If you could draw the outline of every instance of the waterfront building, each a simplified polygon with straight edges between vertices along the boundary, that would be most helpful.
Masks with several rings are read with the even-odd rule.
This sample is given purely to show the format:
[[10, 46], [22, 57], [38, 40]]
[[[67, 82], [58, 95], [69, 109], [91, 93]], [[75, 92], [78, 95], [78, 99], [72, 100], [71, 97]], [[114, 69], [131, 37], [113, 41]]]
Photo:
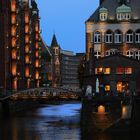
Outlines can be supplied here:
[[0, 67], [1, 71], [0, 72], [0, 87], [2, 92], [13, 91], [22, 90], [32, 88], [39, 87], [40, 76], [39, 72], [40, 62], [39, 53], [40, 29], [39, 10], [38, 10], [36, 2], [34, 0], [28, 1], [30, 0], [0, 0], [1, 9], [0, 20], [0, 41], [1, 49], [0, 53], [2, 60], [1, 58]]
[[140, 73], [140, 13], [139, 15], [140, 7], [139, 8], [140, 0], [100, 0], [99, 6], [86, 22], [86, 58], [87, 64], [86, 62], [85, 82], [85, 86], [90, 85], [93, 87], [94, 93], [96, 90], [97, 81], [99, 81], [99, 87], [103, 87], [104, 92], [119, 93], [140, 93], [140, 83], [139, 79]]

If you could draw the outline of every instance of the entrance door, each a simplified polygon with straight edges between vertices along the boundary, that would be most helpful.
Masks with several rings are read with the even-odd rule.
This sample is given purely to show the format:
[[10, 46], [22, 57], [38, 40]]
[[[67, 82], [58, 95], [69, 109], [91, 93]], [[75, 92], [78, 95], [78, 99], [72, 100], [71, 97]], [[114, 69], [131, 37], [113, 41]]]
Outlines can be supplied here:
[[117, 92], [121, 92], [119, 93], [126, 92], [128, 89], [128, 82], [117, 82]]

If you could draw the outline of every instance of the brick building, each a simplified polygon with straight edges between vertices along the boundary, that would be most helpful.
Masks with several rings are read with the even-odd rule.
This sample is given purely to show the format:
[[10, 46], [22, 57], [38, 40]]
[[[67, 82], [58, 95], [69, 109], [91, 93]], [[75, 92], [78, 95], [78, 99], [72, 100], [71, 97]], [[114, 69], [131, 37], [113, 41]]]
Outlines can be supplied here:
[[40, 79], [39, 74], [39, 48], [40, 32], [39, 13], [36, 2], [34, 0], [28, 1], [30, 0], [0, 0], [1, 9], [0, 20], [0, 39], [1, 49], [0, 53], [2, 60], [1, 58], [0, 67], [1, 71], [0, 72], [0, 84], [1, 90], [5, 92], [9, 90], [14, 90], [14, 91], [27, 89], [30, 88], [39, 87], [39, 83]]
[[96, 83], [98, 79], [101, 86], [103, 86], [105, 91], [108, 92], [119, 93], [131, 91], [132, 92], [140, 92], [140, 84], [139, 80], [140, 72], [139, 66], [140, 68], [140, 13], [139, 15], [140, 7], [139, 8], [140, 0], [100, 0], [99, 6], [86, 22], [86, 59], [87, 63], [86, 66], [85, 81], [85, 85], [92, 85], [93, 89], [96, 90]]

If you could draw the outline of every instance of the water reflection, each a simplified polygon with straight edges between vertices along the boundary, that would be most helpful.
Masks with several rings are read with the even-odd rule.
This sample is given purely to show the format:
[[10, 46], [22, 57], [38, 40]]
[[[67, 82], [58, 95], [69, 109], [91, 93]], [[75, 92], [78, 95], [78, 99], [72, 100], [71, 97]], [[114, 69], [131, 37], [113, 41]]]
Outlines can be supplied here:
[[[107, 133], [103, 130], [111, 125], [113, 118], [113, 116], [109, 113], [105, 112], [105, 107], [101, 105], [97, 107], [97, 113], [93, 112], [92, 111], [92, 107], [85, 110], [85, 108], [81, 108], [81, 104], [79, 103], [64, 103], [66, 104], [52, 105], [45, 105], [41, 106], [37, 109], [34, 109], [25, 113], [25, 112], [18, 114], [18, 115], [3, 119], [0, 120], [0, 140], [138, 140], [139, 133], [134, 135], [131, 133], [123, 134], [125, 133], [119, 134], [113, 134]], [[122, 108], [122, 110], [125, 114], [126, 110]]]

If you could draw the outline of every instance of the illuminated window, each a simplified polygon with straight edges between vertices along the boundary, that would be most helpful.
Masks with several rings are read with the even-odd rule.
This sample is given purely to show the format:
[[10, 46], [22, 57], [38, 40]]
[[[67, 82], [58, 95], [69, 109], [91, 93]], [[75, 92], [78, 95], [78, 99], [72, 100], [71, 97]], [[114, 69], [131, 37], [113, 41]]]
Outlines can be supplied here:
[[36, 23], [35, 30], [37, 33], [39, 31], [39, 27], [38, 23]]
[[16, 11], [16, 1], [15, 0], [11, 0], [11, 10], [12, 12]]
[[25, 14], [25, 23], [29, 23], [29, 15], [27, 11]]
[[36, 79], [39, 79], [39, 73], [40, 72], [36, 71], [35, 76]]
[[13, 13], [12, 12], [11, 19], [11, 23], [14, 24], [16, 23], [16, 15]]
[[25, 33], [28, 33], [29, 31], [29, 25], [26, 25], [25, 28]]
[[35, 46], [36, 49], [40, 48], [39, 47], [38, 43], [36, 43]]
[[110, 85], [105, 85], [105, 91], [110, 91]]
[[16, 59], [16, 50], [12, 50], [12, 59]]
[[36, 60], [35, 65], [37, 67], [39, 67], [39, 62], [40, 61]]
[[101, 66], [100, 68], [96, 68], [95, 70], [95, 74], [102, 74], [103, 72], [103, 68]]
[[123, 67], [118, 67], [120, 68], [116, 68], [116, 73], [119, 74], [124, 74], [125, 70]]
[[16, 45], [16, 39], [14, 38], [12, 38], [12, 47], [15, 47]]
[[11, 31], [11, 35], [14, 36], [16, 35], [16, 27], [12, 26]]
[[117, 90], [118, 92], [122, 92], [123, 88], [123, 86], [122, 82], [118, 82], [117, 85]]
[[104, 74], [110, 74], [110, 68], [104, 68]]
[[25, 76], [28, 77], [29, 77], [29, 67], [26, 67], [25, 70]]
[[125, 68], [125, 74], [132, 74], [132, 68], [128, 67], [129, 68]]
[[29, 51], [29, 46], [27, 44], [25, 47], [25, 52], [28, 53]]
[[28, 43], [29, 41], [29, 35], [26, 35], [25, 38], [25, 42]]
[[25, 63], [28, 64], [29, 62], [29, 56], [27, 54], [25, 58]]
[[13, 63], [12, 66], [12, 75], [14, 75], [15, 76], [17, 71], [17, 67], [15, 63]]

